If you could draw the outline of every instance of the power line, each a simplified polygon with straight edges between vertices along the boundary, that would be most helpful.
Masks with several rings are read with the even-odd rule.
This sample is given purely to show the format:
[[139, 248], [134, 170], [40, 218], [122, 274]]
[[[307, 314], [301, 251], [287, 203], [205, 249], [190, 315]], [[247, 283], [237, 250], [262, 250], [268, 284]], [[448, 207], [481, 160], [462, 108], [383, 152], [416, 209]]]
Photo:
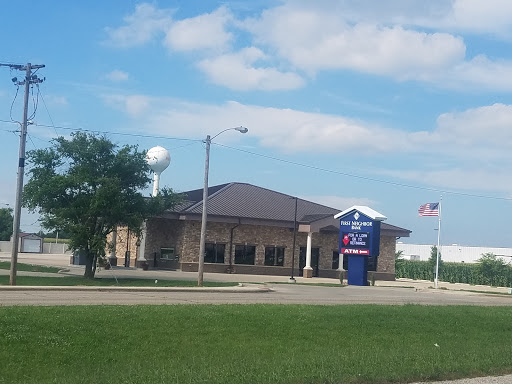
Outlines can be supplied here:
[[[46, 104], [42, 93], [40, 92], [41, 99], [43, 102], [43, 104], [51, 122], [52, 126], [53, 127], [55, 132], [57, 136], [59, 135], [55, 127], [54, 121], [53, 120], [48, 109]], [[39, 87], [38, 88], [39, 90]]]
[[[131, 137], [148, 138], [171, 140], [187, 141], [194, 142], [202, 142], [204, 139], [195, 139], [175, 137], [163, 136], [144, 134], [130, 133], [120, 132], [106, 131], [90, 129], [69, 127], [63, 126], [48, 125], [44, 124], [39, 124], [34, 122], [34, 126], [66, 130], [78, 132], [85, 132], [116, 135]], [[0, 122], [9, 123], [14, 123], [11, 121], [0, 119]]]
[[[34, 105], [32, 114], [28, 118], [28, 120], [32, 120], [35, 116], [38, 108], [39, 100], [39, 84], [37, 83], [33, 83], [35, 84], [37, 88], [37, 92], [35, 98], [34, 95], [34, 90], [32, 86], [31, 92], [32, 90], [32, 95], [33, 105]], [[31, 75], [34, 76], [35, 72]]]
[[12, 113], [14, 105], [18, 95], [19, 89], [19, 85], [17, 85], [16, 90], [16, 91], [15, 95], [11, 104], [10, 111], [10, 115], [11, 121], [9, 122], [13, 122], [15, 123], [22, 124], [12, 118]]
[[[512, 201], [512, 198], [500, 197], [467, 193], [409, 184], [363, 176], [352, 173], [334, 170], [312, 165], [297, 162], [246, 150], [212, 142], [212, 144], [263, 158], [301, 167], [338, 175], [384, 184], [400, 187], [439, 193], [449, 194], [459, 196], [506, 201]], [[170, 140], [177, 140], [195, 142], [203, 143], [204, 139], [195, 139], [171, 137], [141, 134], [104, 131], [79, 128], [56, 126], [52, 126], [34, 123], [34, 125], [43, 127], [56, 128], [67, 130], [118, 135], [122, 136], [148, 138], [152, 138]], [[14, 123], [10, 121], [0, 119], [0, 122]], [[185, 145], [176, 148], [184, 147], [189, 145]]]
[[35, 144], [33, 140], [32, 139], [31, 135], [27, 133], [27, 135], [29, 138], [29, 139], [31, 142], [34, 148], [35, 149], [37, 150], [38, 148]]
[[358, 175], [351, 173], [345, 172], [324, 168], [318, 166], [307, 164], [297, 162], [263, 154], [254, 152], [217, 143], [212, 143], [218, 146], [223, 147], [256, 156], [293, 165], [320, 171], [359, 179], [374, 182], [396, 186], [439, 193], [478, 198], [512, 201], [512, 198], [500, 197], [467, 193], [420, 186], [396, 182]]

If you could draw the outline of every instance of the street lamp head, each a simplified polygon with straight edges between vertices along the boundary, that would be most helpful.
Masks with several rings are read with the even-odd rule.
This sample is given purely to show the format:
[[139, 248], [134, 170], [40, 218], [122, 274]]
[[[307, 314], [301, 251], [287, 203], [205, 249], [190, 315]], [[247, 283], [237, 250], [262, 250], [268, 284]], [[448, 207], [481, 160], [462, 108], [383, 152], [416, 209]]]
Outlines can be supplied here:
[[[236, 130], [243, 134], [247, 133], [248, 132], [248, 128], [241, 126], [239, 127], [228, 128], [221, 131], [214, 136], [209, 139], [210, 141], [212, 140], [221, 134], [227, 131], [234, 130]], [[210, 136], [208, 136], [207, 141], [209, 137]]]

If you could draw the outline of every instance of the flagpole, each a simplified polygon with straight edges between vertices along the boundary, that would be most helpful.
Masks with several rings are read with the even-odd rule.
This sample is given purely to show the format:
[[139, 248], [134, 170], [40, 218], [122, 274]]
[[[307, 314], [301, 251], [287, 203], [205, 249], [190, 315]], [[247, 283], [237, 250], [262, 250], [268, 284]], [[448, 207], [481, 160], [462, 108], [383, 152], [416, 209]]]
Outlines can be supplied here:
[[438, 227], [437, 252], [436, 259], [435, 282], [435, 287], [437, 290], [438, 286], [438, 282], [439, 266], [440, 246], [440, 242], [441, 224], [442, 202], [442, 195], [440, 201], [439, 206]]

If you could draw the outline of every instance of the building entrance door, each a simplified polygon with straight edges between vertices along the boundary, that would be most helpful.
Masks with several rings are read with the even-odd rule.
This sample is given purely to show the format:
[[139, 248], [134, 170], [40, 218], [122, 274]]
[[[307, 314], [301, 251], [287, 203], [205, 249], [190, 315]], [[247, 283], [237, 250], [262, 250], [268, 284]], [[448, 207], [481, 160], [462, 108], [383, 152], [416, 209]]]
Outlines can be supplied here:
[[[311, 266], [313, 270], [313, 277], [318, 277], [319, 267], [319, 248], [311, 248]], [[303, 276], [303, 268], [305, 267], [306, 263], [306, 247], [300, 247], [299, 262], [299, 276]]]

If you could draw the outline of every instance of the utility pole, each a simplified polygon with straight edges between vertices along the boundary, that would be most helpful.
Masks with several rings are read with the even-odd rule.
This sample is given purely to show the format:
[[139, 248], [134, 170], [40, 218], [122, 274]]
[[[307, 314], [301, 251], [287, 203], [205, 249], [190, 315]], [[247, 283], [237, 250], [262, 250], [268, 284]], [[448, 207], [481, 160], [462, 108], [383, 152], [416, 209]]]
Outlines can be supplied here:
[[12, 79], [13, 83], [18, 86], [25, 85], [24, 101], [23, 120], [21, 124], [21, 128], [19, 154], [17, 180], [16, 202], [15, 203], [13, 227], [11, 260], [9, 285], [16, 285], [17, 264], [20, 228], [21, 204], [23, 188], [24, 171], [25, 163], [25, 152], [28, 118], [28, 103], [29, 99], [30, 85], [41, 83], [46, 79], [39, 79], [36, 75], [32, 75], [32, 70], [46, 67], [43, 65], [32, 65], [28, 62], [26, 65], [6, 64], [0, 63], [0, 67], [4, 66], [21, 71], [25, 71], [25, 80], [19, 82], [16, 77]]
[[292, 250], [292, 259], [291, 272], [291, 276], [289, 280], [289, 282], [293, 283], [297, 281], [294, 277], [294, 273], [295, 253], [296, 244], [297, 224], [297, 216], [298, 198], [294, 197], [295, 202], [294, 219], [293, 241]]

